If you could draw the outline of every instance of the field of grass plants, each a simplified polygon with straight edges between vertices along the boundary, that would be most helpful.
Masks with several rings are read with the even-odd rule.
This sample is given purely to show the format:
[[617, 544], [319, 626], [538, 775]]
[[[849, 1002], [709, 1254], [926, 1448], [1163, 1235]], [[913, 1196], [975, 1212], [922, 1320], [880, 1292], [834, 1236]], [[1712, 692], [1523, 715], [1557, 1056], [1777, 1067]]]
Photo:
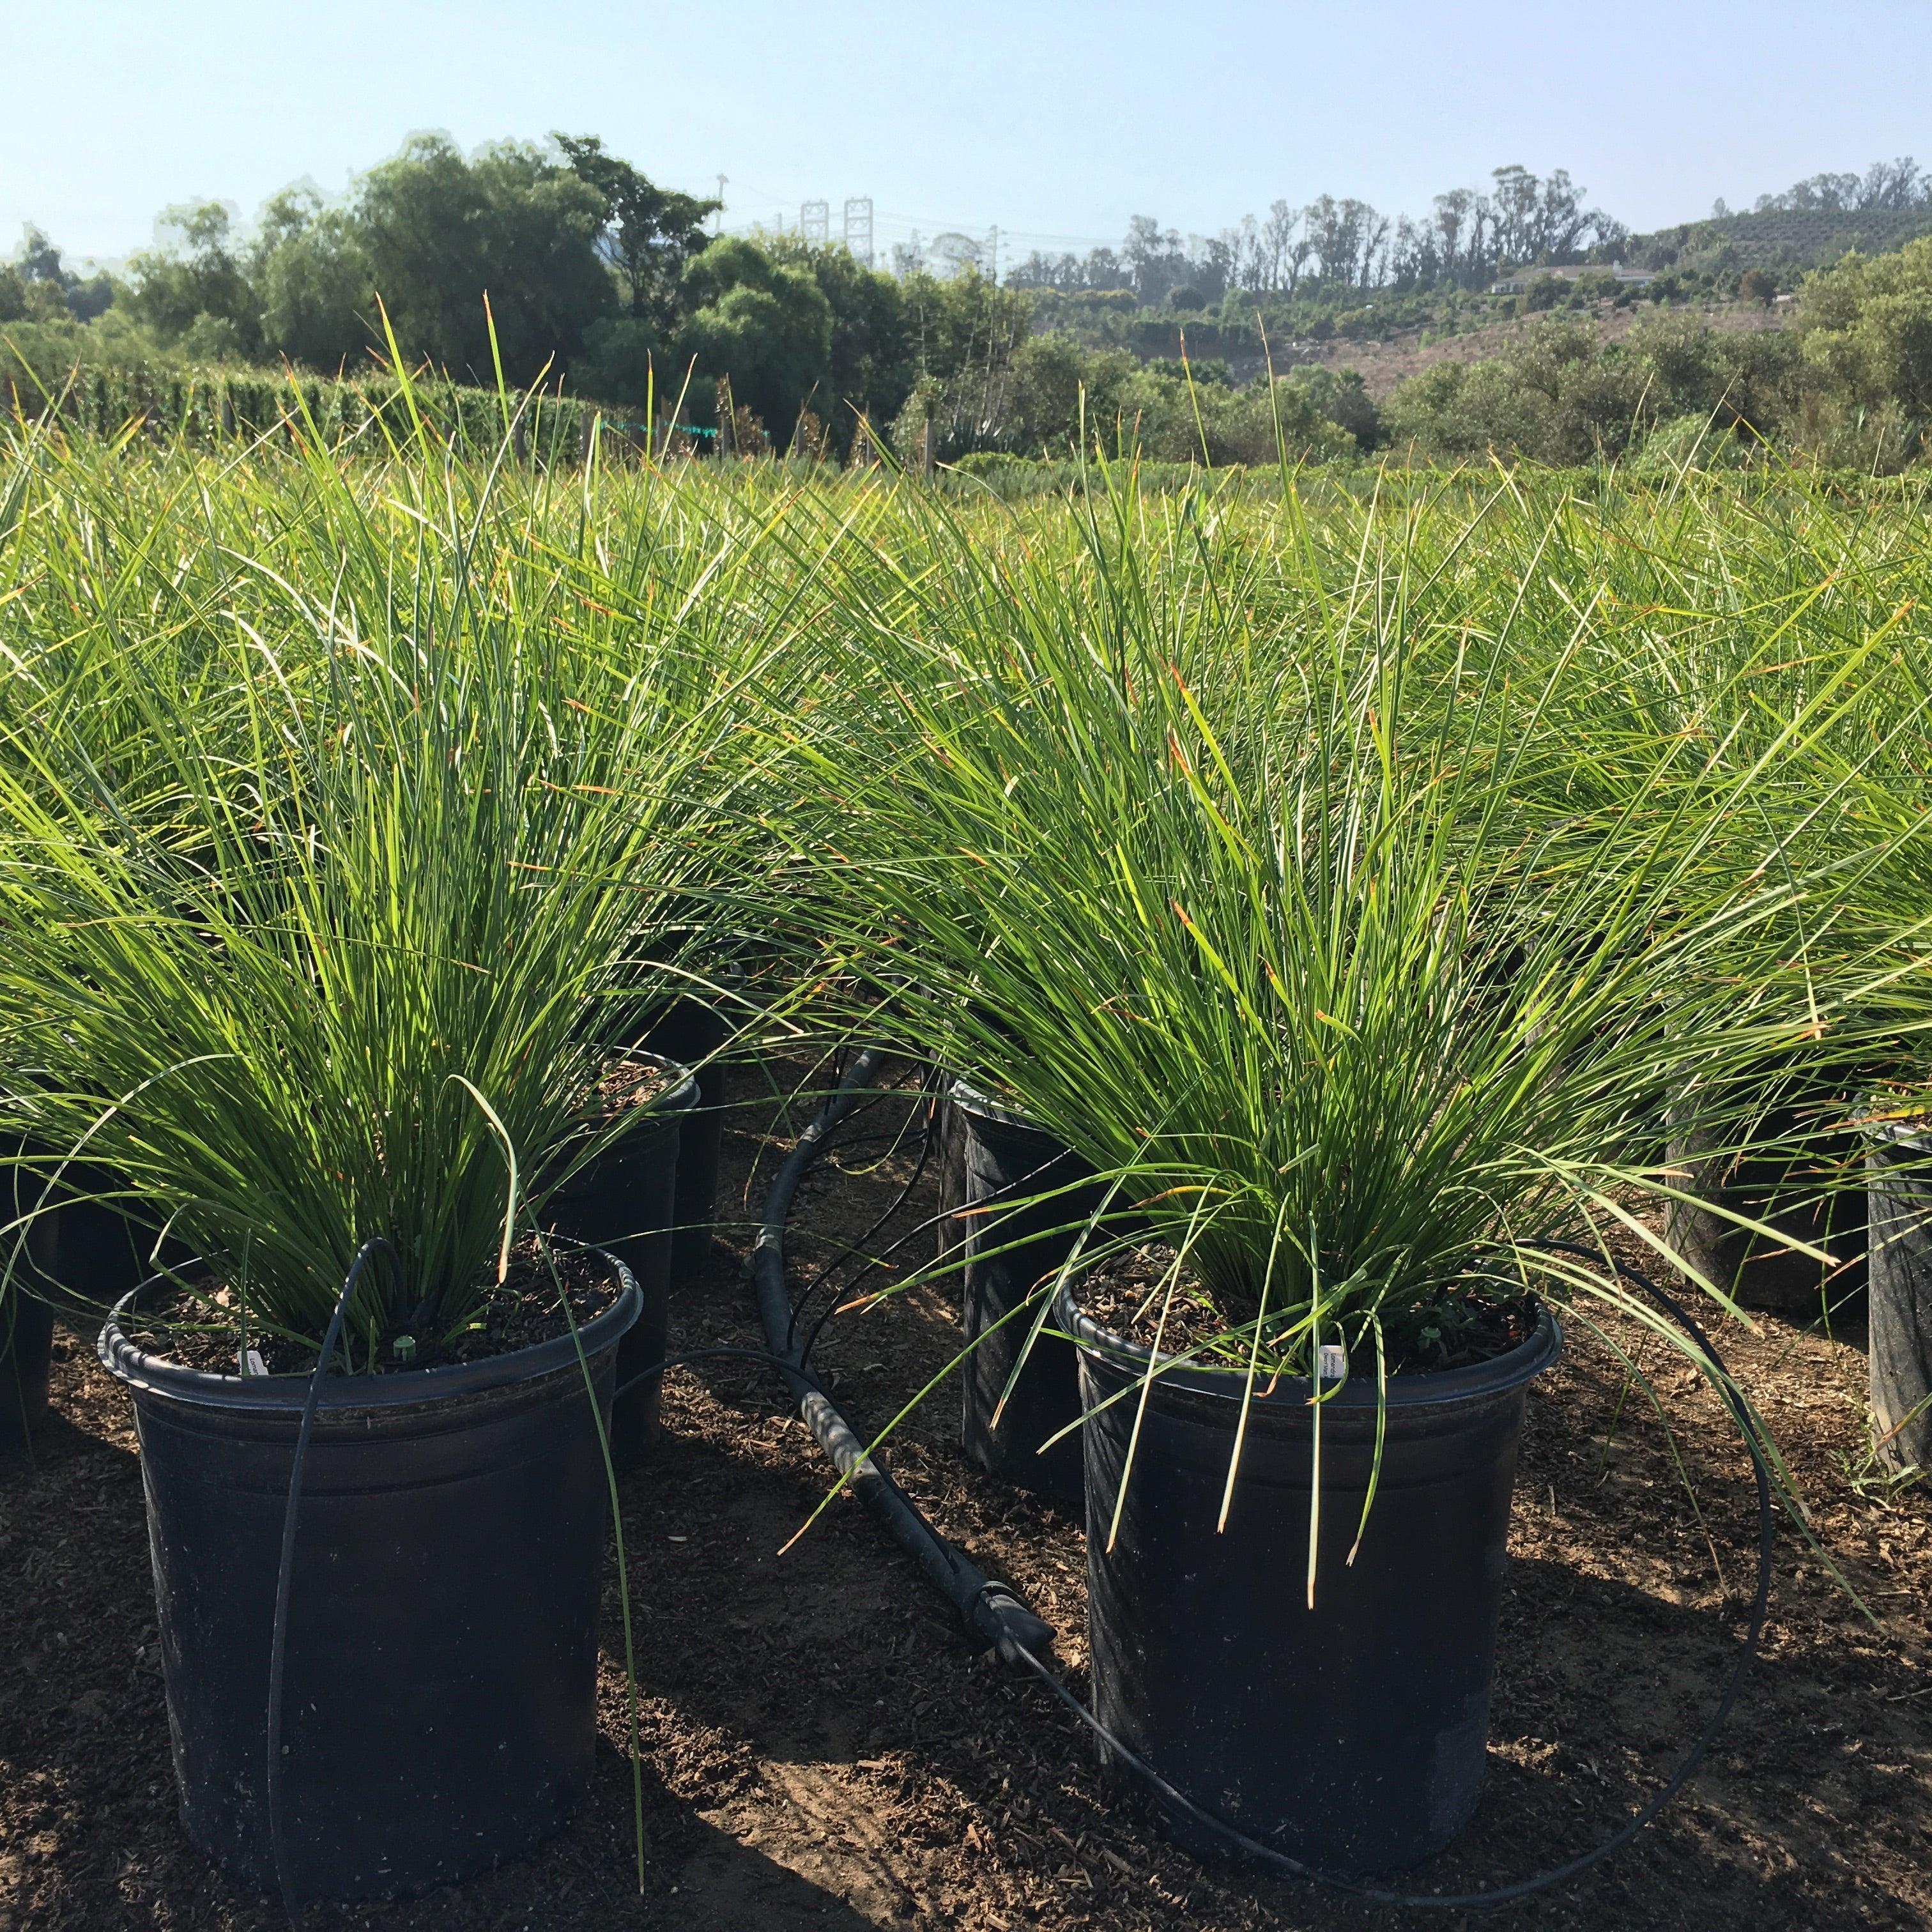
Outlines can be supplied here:
[[[837, 1478], [772, 1371], [845, 1406], [916, 1506], [1052, 1626], [1054, 1667], [1156, 1767], [1192, 1765], [1103, 1663], [1138, 1556], [1157, 1570], [1166, 1378], [1214, 1390], [1231, 1427], [1201, 1487], [1203, 1547], [1244, 1550], [1248, 1623], [1216, 1638], [1272, 1660], [1366, 1575], [1400, 1577], [1406, 1388], [1479, 1372], [1562, 1324], [1500, 1465], [1474, 1738], [1486, 1782], [1402, 1874], [1331, 1839], [1334, 1858], [1234, 1773], [1190, 1793], [1275, 1850], [1408, 1892], [1456, 1894], [1558, 1868], [1629, 1821], [1669, 1776], [1748, 1630], [1760, 1651], [1714, 1755], [1661, 1820], [1619, 1856], [1540, 1896], [1535, 1923], [1773, 1928], [1922, 1924], [1932, 1911], [1932, 553], [1910, 478], [1860, 484], [1772, 470], [1179, 471], [1144, 488], [1130, 461], [1069, 464], [1004, 498], [994, 478], [607, 457], [592, 426], [554, 467], [512, 398], [454, 450], [398, 384], [380, 415], [246, 436], [94, 435], [77, 424], [10, 424], [0, 442], [0, 1136], [10, 1202], [0, 1339], [51, 1308], [51, 1408], [31, 1396], [25, 1342], [0, 1348], [24, 1441], [0, 1456], [0, 1926], [1352, 1926], [1443, 1922], [1183, 1848], [1065, 1710], [965, 1634]], [[340, 1780], [324, 1790], [318, 1703], [412, 1723], [362, 1608], [322, 1632], [303, 1610], [326, 1597], [345, 1437], [327, 1405], [554, 1347], [551, 1381], [592, 1420], [581, 1775], [541, 1828], [474, 1847], [386, 1899], [305, 1848]], [[948, 1084], [990, 1096], [1078, 1162], [1034, 1191], [1064, 1239], [1003, 1314], [1011, 1394], [1048, 1348], [1084, 1334], [1086, 1516], [1011, 1487], [958, 1450], [962, 1275], [998, 1231], [947, 1193]], [[695, 1061], [724, 1128], [709, 1257], [646, 1264], [637, 1227], [587, 1228], [669, 1300], [661, 1436], [621, 1454], [596, 1336], [628, 1288], [550, 1238], [584, 1180], [651, 1112], [608, 1082], [640, 1046]], [[256, 1573], [196, 1567], [155, 1403], [190, 1371], [284, 1389]], [[248, 1748], [239, 1796], [195, 1797], [194, 1622], [229, 1613], [260, 1636], [232, 1696]], [[745, 1276], [766, 1189], [862, 1046], [879, 1050], [794, 1208], [783, 1270], [794, 1306], [763, 1328]], [[524, 1616], [509, 1552], [487, 1620], [440, 1594], [409, 1640], [466, 1682], [471, 1656]], [[1313, 1460], [1285, 1528], [1258, 1502], [1284, 1390]], [[1776, 1515], [1768, 1622], [1752, 1606], [1755, 1472]], [[1354, 1746], [1303, 1713], [1290, 1755], [1340, 1763]], [[1229, 1736], [1277, 1739], [1283, 1714], [1255, 1688]], [[413, 1802], [370, 1744], [363, 1810]], [[662, 1029], [701, 1008], [712, 1058], [671, 1048]], [[492, 1497], [476, 1535], [544, 1514]]]

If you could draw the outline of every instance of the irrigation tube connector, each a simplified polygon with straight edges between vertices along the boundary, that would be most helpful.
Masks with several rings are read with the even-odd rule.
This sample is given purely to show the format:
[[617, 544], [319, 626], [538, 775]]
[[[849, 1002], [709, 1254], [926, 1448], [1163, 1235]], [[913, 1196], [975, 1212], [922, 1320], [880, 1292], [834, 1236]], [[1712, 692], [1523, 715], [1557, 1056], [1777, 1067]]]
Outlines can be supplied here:
[[994, 1648], [1004, 1661], [1020, 1665], [1052, 1653], [1054, 1632], [1006, 1584], [988, 1577], [932, 1527], [874, 1457], [823, 1384], [808, 1367], [795, 1332], [786, 1282], [783, 1247], [787, 1220], [797, 1187], [838, 1126], [858, 1103], [889, 1053], [882, 1048], [862, 1051], [780, 1167], [766, 1196], [761, 1222], [748, 1264], [764, 1333], [775, 1365], [814, 1438], [850, 1489], [954, 1609], [969, 1635]]
[[[1711, 1718], [1670, 1778], [1634, 1815], [1597, 1846], [1542, 1874], [1506, 1885], [1466, 1893], [1412, 1893], [1376, 1887], [1312, 1868], [1254, 1839], [1184, 1795], [1109, 1730], [1048, 1666], [1052, 1633], [1005, 1585], [988, 1579], [934, 1531], [878, 1462], [804, 1360], [795, 1341], [782, 1250], [786, 1221], [799, 1184], [890, 1054], [876, 1046], [863, 1051], [782, 1165], [769, 1191], [750, 1266], [770, 1351], [702, 1351], [766, 1359], [785, 1379], [815, 1438], [855, 1491], [953, 1605], [969, 1632], [994, 1645], [1003, 1660], [1031, 1671], [1108, 1751], [1162, 1798], [1240, 1854], [1277, 1873], [1376, 1904], [1414, 1910], [1466, 1912], [1499, 1909], [1577, 1878], [1629, 1844], [1655, 1819], [1701, 1766], [1734, 1707], [1759, 1647], [1768, 1610], [1776, 1545], [1776, 1518], [1771, 1470], [1748, 1411], [1723, 1360], [1689, 1312], [1638, 1270], [1612, 1258], [1612, 1265], [1692, 1340], [1712, 1366], [1720, 1394], [1750, 1455], [1756, 1486], [1759, 1524], [1756, 1586], [1748, 1626]], [[1532, 1245], [1598, 1262], [1600, 1254], [1572, 1242], [1544, 1239]]]

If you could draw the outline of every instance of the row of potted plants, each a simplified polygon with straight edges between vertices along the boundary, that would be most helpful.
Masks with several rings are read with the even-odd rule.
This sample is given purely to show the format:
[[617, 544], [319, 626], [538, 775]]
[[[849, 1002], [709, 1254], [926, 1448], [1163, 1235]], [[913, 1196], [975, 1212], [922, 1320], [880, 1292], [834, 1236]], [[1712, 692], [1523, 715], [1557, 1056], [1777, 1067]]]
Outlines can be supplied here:
[[616, 1471], [648, 1442], [679, 1226], [704, 1221], [700, 1081], [757, 998], [732, 976], [746, 946], [790, 960], [780, 1004], [945, 1066], [972, 1194], [962, 1240], [980, 1456], [1010, 1468], [1016, 1440], [1050, 1492], [1086, 1511], [1094, 1703], [1112, 1733], [1252, 1835], [1328, 1870], [1395, 1868], [1447, 1843], [1479, 1792], [1511, 1477], [1527, 1388], [1573, 1330], [1655, 1312], [1546, 1238], [1664, 1244], [1638, 1210], [1647, 1196], [1772, 1240], [1756, 1205], [1700, 1194], [1666, 1144], [1741, 1154], [1784, 1068], [1906, 1064], [1921, 923], [1899, 913], [1922, 827], [1886, 802], [1918, 713], [1852, 700], [1863, 640], [1794, 682], [1775, 629], [1702, 665], [1693, 693], [1584, 632], [1514, 632], [1507, 574], [1463, 567], [1484, 520], [1312, 560], [1290, 582], [1238, 520], [1153, 520], [1130, 488], [1004, 536], [874, 497], [734, 518], [644, 472], [614, 522], [568, 524], [542, 490], [407, 456], [372, 474], [321, 454], [274, 488], [223, 482], [227, 529], [147, 602], [101, 593], [97, 533], [58, 527], [63, 492], [106, 511], [113, 491], [34, 450], [21, 471], [38, 570], [86, 617], [20, 660], [0, 749], [0, 962], [20, 1204], [6, 1309], [26, 1310], [32, 1243], [60, 1203], [126, 1194], [154, 1216], [155, 1278], [114, 1309], [101, 1345], [139, 1422], [183, 1815], [196, 1843], [291, 1896], [417, 1890], [514, 1854], [564, 1814], [589, 1776], [602, 1550]]

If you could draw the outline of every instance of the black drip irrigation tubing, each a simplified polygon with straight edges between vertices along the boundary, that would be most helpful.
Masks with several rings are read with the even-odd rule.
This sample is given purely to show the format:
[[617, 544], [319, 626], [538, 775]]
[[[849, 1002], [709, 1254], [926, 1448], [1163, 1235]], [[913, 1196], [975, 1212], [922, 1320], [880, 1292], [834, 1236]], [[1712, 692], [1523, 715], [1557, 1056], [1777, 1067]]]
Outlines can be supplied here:
[[[1465, 1912], [1501, 1908], [1577, 1878], [1628, 1844], [1657, 1817], [1701, 1766], [1732, 1712], [1759, 1647], [1768, 1610], [1776, 1545], [1776, 1516], [1770, 1468], [1747, 1408], [1717, 1352], [1688, 1311], [1636, 1270], [1611, 1257], [1612, 1266], [1689, 1337], [1712, 1364], [1720, 1394], [1748, 1450], [1755, 1480], [1759, 1526], [1756, 1584], [1749, 1622], [1712, 1716], [1672, 1776], [1631, 1818], [1593, 1848], [1536, 1876], [1505, 1885], [1466, 1893], [1410, 1893], [1376, 1887], [1316, 1870], [1258, 1842], [1180, 1792], [1104, 1726], [1048, 1665], [1053, 1634], [1007, 1585], [988, 1579], [936, 1531], [866, 1448], [864, 1441], [807, 1363], [786, 1287], [783, 1239], [796, 1188], [890, 1055], [885, 1048], [868, 1048], [861, 1053], [778, 1169], [769, 1191], [748, 1268], [770, 1349], [699, 1351], [760, 1359], [778, 1368], [818, 1444], [867, 1507], [952, 1606], [968, 1633], [995, 1647], [1003, 1660], [1031, 1670], [1106, 1749], [1164, 1801], [1244, 1856], [1277, 1873], [1372, 1904], [1409, 1909]], [[1577, 1244], [1550, 1239], [1529, 1244], [1600, 1263], [1602, 1254]]]
[[884, 1048], [868, 1048], [859, 1056], [777, 1172], [766, 1195], [760, 1228], [749, 1258], [749, 1273], [771, 1358], [814, 1438], [849, 1487], [955, 1610], [968, 1631], [1012, 1664], [1051, 1654], [1054, 1632], [1006, 1584], [988, 1577], [934, 1529], [876, 1459], [806, 1359], [806, 1348], [796, 1340], [794, 1312], [787, 1290], [784, 1256], [785, 1226], [798, 1186], [842, 1120], [852, 1112], [889, 1054]]

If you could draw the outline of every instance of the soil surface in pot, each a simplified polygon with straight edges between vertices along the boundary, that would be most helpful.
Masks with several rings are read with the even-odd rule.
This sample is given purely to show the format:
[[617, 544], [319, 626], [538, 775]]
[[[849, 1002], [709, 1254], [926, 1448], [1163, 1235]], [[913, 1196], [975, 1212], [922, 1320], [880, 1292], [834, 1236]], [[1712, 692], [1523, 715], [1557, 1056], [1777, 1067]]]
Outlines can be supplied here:
[[[1219, 1308], [1196, 1277], [1184, 1268], [1177, 1280], [1174, 1268], [1176, 1251], [1159, 1242], [1108, 1256], [1076, 1285], [1075, 1299], [1082, 1312], [1112, 1334], [1153, 1350], [1173, 1355], [1214, 1342], [1253, 1316], [1249, 1310], [1230, 1314]], [[1402, 1310], [1384, 1338], [1387, 1372], [1391, 1375], [1430, 1372], [1477, 1364], [1506, 1353], [1528, 1340], [1539, 1312], [1532, 1296], [1515, 1294], [1498, 1298], [1461, 1286], [1434, 1291], [1420, 1304]], [[1250, 1343], [1245, 1336], [1210, 1352], [1246, 1368]], [[1357, 1372], [1375, 1372], [1372, 1335], [1355, 1344], [1363, 1351]], [[1277, 1366], [1264, 1347], [1259, 1365], [1263, 1374]], [[1306, 1366], [1283, 1366], [1282, 1372], [1307, 1373]]]
[[[1360, 1906], [1290, 1883], [1196, 1863], [1105, 1790], [1084, 1736], [1034, 1684], [974, 1652], [858, 1505], [841, 1500], [787, 1556], [777, 1554], [826, 1488], [824, 1459], [766, 1372], [752, 1364], [707, 1361], [667, 1376], [664, 1445], [622, 1486], [640, 1679], [646, 1870], [638, 1892], [617, 1595], [608, 1594], [600, 1758], [592, 1799], [573, 1826], [532, 1857], [466, 1886], [399, 1906], [308, 1912], [304, 1924], [394, 1932], [862, 1932], [868, 1928], [1169, 1932], [1442, 1928], [1452, 1921]], [[1868, 1623], [1794, 1537], [1785, 1536], [1764, 1654], [1714, 1758], [1661, 1822], [1611, 1864], [1499, 1922], [1575, 1932], [1798, 1932], [1932, 1923], [1932, 1496], [1864, 1484], [1863, 1357], [1856, 1344], [1766, 1318], [1754, 1334], [1726, 1320], [1713, 1330], [1790, 1456], [1824, 1545], [1872, 1609]], [[1704, 1511], [1700, 1527], [1650, 1403], [1580, 1322], [1569, 1324], [1564, 1358], [1532, 1385], [1510, 1546], [1488, 1785], [1470, 1832], [1414, 1882], [1456, 1889], [1525, 1876], [1587, 1847], [1653, 1791], [1708, 1714], [1749, 1597], [1755, 1519], [1748, 1467], [1703, 1383], [1631, 1324], [1610, 1330], [1652, 1376]], [[94, 1362], [91, 1336], [62, 1335], [40, 1460], [0, 1469], [0, 1928], [45, 1932], [283, 1932], [279, 1907], [227, 1882], [187, 1844], [176, 1820], [138, 1466], [125, 1395]], [[1084, 1682], [1084, 1557], [1078, 1526], [974, 1469], [957, 1448], [957, 1398], [944, 1387], [888, 1448], [892, 1469], [934, 1519], [1053, 1622], [1072, 1682]], [[763, 1345], [738, 1270], [766, 1180], [809, 1113], [750, 1073], [766, 1096], [730, 1117], [720, 1258], [674, 1306], [673, 1346]], [[879, 1426], [958, 1348], [956, 1277], [832, 1321], [819, 1358], [860, 1420]], [[792, 1265], [801, 1286], [884, 1213], [912, 1174], [916, 1150], [888, 1138], [844, 1144], [806, 1185], [795, 1220]], [[869, 1252], [910, 1232], [899, 1261], [931, 1252], [932, 1166]], [[908, 1111], [878, 1102], [851, 1129], [891, 1137]]]
[[584, 1115], [603, 1128], [620, 1115], [636, 1108], [650, 1107], [686, 1076], [682, 1069], [661, 1066], [648, 1061], [620, 1055], [612, 1060], [583, 1102]]
[[[356, 1371], [381, 1373], [484, 1360], [535, 1345], [568, 1332], [559, 1294], [568, 1296], [571, 1318], [579, 1328], [610, 1307], [620, 1291], [610, 1267], [595, 1256], [560, 1246], [546, 1257], [528, 1240], [513, 1250], [505, 1280], [484, 1286], [471, 1320], [453, 1335], [416, 1335], [415, 1352], [406, 1361], [398, 1358], [390, 1345], [380, 1348], [372, 1370], [364, 1361], [364, 1337], [350, 1338]], [[199, 1300], [184, 1289], [172, 1290], [140, 1311], [127, 1332], [137, 1346], [171, 1362], [215, 1375], [236, 1375], [244, 1332], [233, 1317], [234, 1296], [229, 1288], [216, 1286]], [[248, 1330], [247, 1346], [254, 1349], [270, 1374], [310, 1374], [315, 1366], [317, 1346], [262, 1334], [257, 1326]]]

